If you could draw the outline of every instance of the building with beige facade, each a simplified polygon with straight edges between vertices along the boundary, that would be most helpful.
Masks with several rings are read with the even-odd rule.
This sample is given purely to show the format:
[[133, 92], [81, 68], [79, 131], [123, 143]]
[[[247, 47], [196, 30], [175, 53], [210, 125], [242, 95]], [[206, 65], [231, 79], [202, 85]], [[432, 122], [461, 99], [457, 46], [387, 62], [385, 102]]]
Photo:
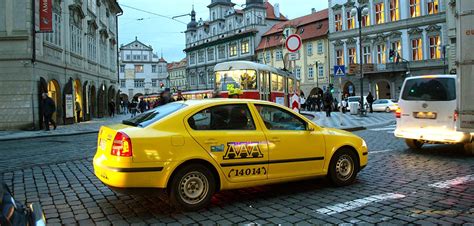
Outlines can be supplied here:
[[168, 64], [168, 76], [170, 84], [170, 87], [173, 92], [177, 92], [178, 90], [185, 91], [189, 89], [186, 77], [187, 59], [185, 58], [178, 62], [173, 62]]
[[[68, 124], [89, 119], [93, 117], [102, 117], [107, 115], [108, 102], [116, 99], [118, 91], [117, 82], [117, 16], [123, 12], [116, 0], [52, 0], [51, 8], [45, 11], [51, 12], [52, 20], [40, 20], [40, 6], [43, 13], [47, 5], [40, 5], [40, 1], [26, 0], [2, 0], [0, 6], [0, 129], [40, 129], [43, 125], [41, 93], [48, 93], [56, 103], [57, 109], [52, 118], [59, 124]], [[40, 24], [52, 24], [52, 31], [45, 33], [40, 33]], [[78, 118], [76, 114], [77, 107], [82, 108]]]
[[[291, 70], [301, 82], [300, 88], [304, 95], [307, 96], [322, 93], [328, 86], [330, 82], [329, 73], [328, 42], [328, 9], [316, 12], [313, 8], [311, 14], [291, 20], [279, 23], [275, 25], [263, 35], [261, 40], [256, 50], [258, 58], [258, 62], [282, 69]], [[300, 49], [296, 54], [298, 57], [292, 64], [284, 65], [284, 60], [285, 56], [289, 56], [289, 52], [285, 47], [286, 38], [292, 34], [296, 34], [300, 36], [302, 40], [302, 45]]]

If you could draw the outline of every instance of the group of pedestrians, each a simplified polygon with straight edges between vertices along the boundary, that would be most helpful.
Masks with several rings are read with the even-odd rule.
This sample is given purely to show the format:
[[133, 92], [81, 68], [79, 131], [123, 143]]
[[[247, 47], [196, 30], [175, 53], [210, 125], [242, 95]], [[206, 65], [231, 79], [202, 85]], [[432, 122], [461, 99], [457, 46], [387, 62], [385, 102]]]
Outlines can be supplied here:
[[306, 98], [302, 95], [301, 94], [300, 100], [301, 108], [302, 110], [313, 111], [325, 111], [327, 117], [331, 117], [331, 113], [332, 111], [337, 109], [338, 101], [334, 98], [333, 98], [332, 94], [328, 89], [325, 93], [313, 95]]

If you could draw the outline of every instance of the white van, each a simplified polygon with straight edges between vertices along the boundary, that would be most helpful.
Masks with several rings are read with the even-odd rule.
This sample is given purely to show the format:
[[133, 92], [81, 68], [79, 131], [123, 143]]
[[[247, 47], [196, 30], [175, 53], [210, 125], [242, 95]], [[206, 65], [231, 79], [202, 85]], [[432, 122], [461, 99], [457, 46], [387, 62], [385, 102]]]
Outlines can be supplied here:
[[472, 144], [473, 134], [460, 132], [456, 131], [456, 122], [457, 118], [456, 103], [456, 75], [432, 75], [428, 76], [419, 76], [406, 78], [404, 82], [398, 103], [398, 109], [396, 110], [397, 126], [394, 135], [400, 138], [405, 138], [407, 145], [413, 149], [419, 149], [424, 143], [441, 144], [450, 144], [463, 143], [468, 151], [472, 151]]

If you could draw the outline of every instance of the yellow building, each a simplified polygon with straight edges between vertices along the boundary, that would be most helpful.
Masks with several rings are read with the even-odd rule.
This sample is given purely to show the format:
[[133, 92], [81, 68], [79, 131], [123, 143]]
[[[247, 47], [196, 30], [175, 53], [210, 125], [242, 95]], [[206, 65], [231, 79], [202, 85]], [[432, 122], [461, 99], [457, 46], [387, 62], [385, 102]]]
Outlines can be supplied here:
[[[329, 74], [328, 34], [328, 9], [316, 12], [314, 10], [311, 14], [291, 20], [279, 23], [275, 25], [268, 31], [264, 34], [260, 43], [256, 50], [259, 62], [265, 64], [278, 68], [285, 68], [292, 71], [301, 82], [301, 89], [305, 97], [311, 96], [323, 92], [324, 89], [327, 88], [330, 81]], [[298, 57], [295, 61], [289, 61], [288, 65], [284, 65], [284, 58], [296, 54], [289, 54], [285, 47], [285, 39], [292, 34], [298, 34], [302, 39], [302, 45], [300, 49], [297, 53]]]

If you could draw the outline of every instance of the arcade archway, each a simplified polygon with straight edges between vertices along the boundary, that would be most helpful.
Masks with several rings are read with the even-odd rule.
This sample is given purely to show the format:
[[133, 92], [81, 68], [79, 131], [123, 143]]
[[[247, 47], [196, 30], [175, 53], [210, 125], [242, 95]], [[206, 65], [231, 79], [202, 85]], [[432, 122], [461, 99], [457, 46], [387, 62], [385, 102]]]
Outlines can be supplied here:
[[97, 110], [96, 112], [97, 106], [97, 100], [96, 89], [94, 85], [93, 84], [90, 88], [90, 96], [89, 94], [90, 102], [90, 117], [97, 117]]
[[391, 91], [389, 82], [385, 81], [378, 81], [375, 86], [375, 94], [377, 99], [391, 99]]
[[355, 87], [353, 83], [349, 81], [348, 81], [344, 84], [343, 89], [343, 95], [346, 96], [346, 95], [349, 96], [355, 96]]
[[323, 90], [321, 88], [317, 87], [316, 87], [312, 89], [308, 97], [312, 97], [318, 95], [322, 96], [323, 94]]
[[[74, 112], [75, 122], [85, 121], [84, 120], [84, 110], [85, 110], [83, 102], [82, 87], [81, 81], [77, 79], [75, 80], [74, 81], [74, 86], [73, 84], [74, 90]], [[79, 114], [76, 113], [80, 112], [79, 113]]]
[[98, 117], [100, 118], [104, 117], [106, 108], [106, 97], [105, 86], [103, 83], [100, 88], [99, 88], [97, 101], [98, 111]]
[[55, 80], [54, 79], [50, 81], [49, 80], [47, 90], [48, 88], [48, 96], [51, 97], [55, 104], [57, 110], [53, 114], [52, 119], [57, 123], [59, 122], [60, 116], [59, 112], [58, 112], [60, 108], [57, 106], [62, 106], [60, 105], [61, 101], [61, 93], [59, 83]]

